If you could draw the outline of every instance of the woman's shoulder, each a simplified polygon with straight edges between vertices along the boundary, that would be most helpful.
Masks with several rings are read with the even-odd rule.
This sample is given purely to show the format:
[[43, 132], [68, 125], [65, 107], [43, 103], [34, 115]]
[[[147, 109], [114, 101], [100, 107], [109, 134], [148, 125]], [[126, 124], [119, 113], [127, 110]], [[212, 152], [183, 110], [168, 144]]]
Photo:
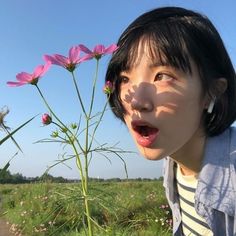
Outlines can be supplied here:
[[230, 130], [230, 134], [231, 146], [232, 144], [235, 148], [236, 146], [236, 126], [232, 126], [228, 129]]
[[207, 144], [210, 144], [211, 148], [214, 147], [216, 149], [221, 149], [223, 145], [224, 146], [226, 150], [228, 147], [228, 143], [230, 146], [230, 150], [236, 149], [236, 123], [235, 126], [231, 126], [225, 130], [225, 131], [220, 134], [216, 136], [211, 137], [207, 139]]
[[198, 186], [196, 192], [197, 199], [202, 202], [208, 207], [216, 209], [225, 213], [231, 216], [234, 216], [235, 212], [236, 183], [236, 127], [232, 126], [226, 130], [221, 134], [208, 139], [208, 141], [205, 152], [204, 162], [200, 174], [199, 172]]
[[230, 127], [230, 158], [231, 162], [234, 166], [235, 170], [236, 168], [236, 128], [235, 126], [231, 126], [233, 127]]
[[203, 162], [203, 166], [206, 165], [211, 165], [212, 167], [213, 168], [220, 165], [223, 168], [229, 168], [233, 162], [236, 167], [236, 128], [235, 126], [231, 126], [222, 133], [216, 136], [210, 137], [208, 138], [206, 143]]

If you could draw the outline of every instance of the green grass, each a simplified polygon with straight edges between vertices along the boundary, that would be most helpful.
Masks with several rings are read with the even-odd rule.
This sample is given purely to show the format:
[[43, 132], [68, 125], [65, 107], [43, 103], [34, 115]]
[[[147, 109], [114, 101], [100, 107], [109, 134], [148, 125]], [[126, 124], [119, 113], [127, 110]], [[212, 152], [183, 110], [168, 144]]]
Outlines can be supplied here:
[[[99, 182], [90, 184], [91, 193], [90, 200], [92, 217], [95, 223], [94, 228], [94, 235], [99, 236], [140, 236], [171, 235], [171, 214], [164, 195], [164, 190], [160, 181], [140, 182], [136, 181], [126, 182]], [[36, 235], [43, 236], [55, 235], [60, 236], [85, 236], [84, 227], [86, 227], [86, 222], [83, 218], [83, 210], [79, 184], [62, 184], [43, 183], [39, 184], [11, 185], [0, 185], [0, 196], [2, 199], [2, 210], [0, 215], [9, 221], [14, 231], [22, 234], [26, 236], [34, 236]]]

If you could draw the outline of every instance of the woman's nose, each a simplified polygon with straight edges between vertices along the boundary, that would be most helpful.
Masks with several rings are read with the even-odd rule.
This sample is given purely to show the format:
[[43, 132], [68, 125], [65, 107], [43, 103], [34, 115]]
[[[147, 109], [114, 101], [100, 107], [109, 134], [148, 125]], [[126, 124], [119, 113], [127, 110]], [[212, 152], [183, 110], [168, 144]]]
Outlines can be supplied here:
[[147, 92], [144, 94], [140, 94], [142, 93], [136, 94], [134, 95], [131, 101], [131, 108], [134, 110], [136, 110], [140, 112], [148, 112], [152, 111], [154, 107], [153, 103], [151, 99], [147, 93]]

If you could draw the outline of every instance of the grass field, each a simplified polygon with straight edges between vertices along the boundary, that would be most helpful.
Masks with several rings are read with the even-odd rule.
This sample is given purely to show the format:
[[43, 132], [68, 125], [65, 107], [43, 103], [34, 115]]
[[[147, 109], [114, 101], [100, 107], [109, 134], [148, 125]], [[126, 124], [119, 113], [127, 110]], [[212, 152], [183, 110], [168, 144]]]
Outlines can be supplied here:
[[[161, 181], [126, 181], [122, 182], [95, 182], [90, 184], [91, 193], [90, 200], [92, 217], [94, 221], [94, 235], [99, 236], [160, 236], [171, 235], [171, 213], [166, 201]], [[83, 229], [86, 227], [83, 217], [83, 209], [81, 206], [81, 201], [79, 183], [71, 184], [38, 183], [36, 184], [12, 185], [0, 185], [1, 209], [0, 216], [5, 218], [11, 225], [11, 229], [16, 235], [33, 236], [38, 235], [47, 236], [51, 235], [64, 236], [86, 235]]]

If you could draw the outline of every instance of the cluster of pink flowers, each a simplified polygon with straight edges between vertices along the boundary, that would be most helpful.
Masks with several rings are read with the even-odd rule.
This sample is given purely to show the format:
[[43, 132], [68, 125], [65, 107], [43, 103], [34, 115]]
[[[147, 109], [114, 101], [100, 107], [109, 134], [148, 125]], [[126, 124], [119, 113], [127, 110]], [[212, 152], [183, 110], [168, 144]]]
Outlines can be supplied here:
[[[52, 64], [61, 66], [68, 70], [68, 71], [73, 72], [76, 68], [76, 66], [82, 62], [89, 60], [94, 58], [98, 60], [104, 55], [113, 53], [118, 49], [117, 45], [113, 44], [107, 47], [103, 45], [96, 45], [93, 50], [88, 49], [87, 47], [81, 44], [77, 46], [75, 46], [70, 48], [68, 57], [59, 54], [49, 55], [44, 55], [43, 57], [45, 61], [45, 65], [40, 65], [36, 67], [32, 74], [26, 72], [22, 72], [16, 75], [17, 82], [10, 81], [6, 83], [11, 87], [15, 87], [20, 86], [27, 84], [37, 85], [39, 79], [48, 71], [51, 65]], [[80, 52], [84, 52], [85, 54], [84, 56], [80, 57]]]
[[[17, 81], [7, 81], [8, 86], [13, 87], [17, 87], [22, 86], [27, 84], [36, 85], [41, 77], [48, 71], [52, 64], [60, 66], [64, 68], [70, 72], [73, 72], [80, 63], [94, 58], [98, 60], [104, 55], [113, 53], [118, 49], [117, 45], [113, 44], [107, 47], [103, 45], [96, 45], [93, 50], [88, 49], [85, 45], [81, 44], [80, 45], [71, 47], [68, 54], [68, 57], [59, 54], [47, 55], [42, 56], [46, 64], [37, 66], [33, 72], [33, 73], [22, 72], [17, 74], [16, 77]], [[105, 94], [110, 95], [113, 91], [113, 85], [109, 80], [104, 86], [103, 90]], [[47, 114], [43, 114], [42, 119], [42, 123], [45, 125], [51, 124], [52, 120], [51, 116]], [[86, 55], [80, 56], [80, 55], [82, 51]]]

